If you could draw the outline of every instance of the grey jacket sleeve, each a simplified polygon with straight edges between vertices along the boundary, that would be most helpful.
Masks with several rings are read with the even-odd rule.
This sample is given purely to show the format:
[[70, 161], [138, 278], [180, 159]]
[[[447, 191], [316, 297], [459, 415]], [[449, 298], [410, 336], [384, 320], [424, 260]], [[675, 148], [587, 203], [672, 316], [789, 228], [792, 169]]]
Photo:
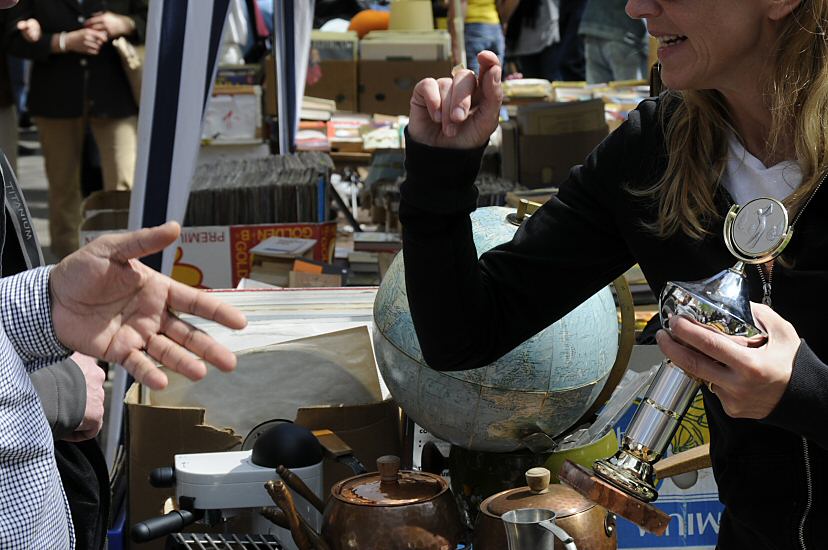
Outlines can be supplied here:
[[73, 433], [83, 420], [86, 404], [86, 380], [79, 366], [72, 359], [68, 358], [60, 362], [31, 373], [30, 378], [39, 396], [43, 410], [51, 428], [54, 440], [60, 440]]

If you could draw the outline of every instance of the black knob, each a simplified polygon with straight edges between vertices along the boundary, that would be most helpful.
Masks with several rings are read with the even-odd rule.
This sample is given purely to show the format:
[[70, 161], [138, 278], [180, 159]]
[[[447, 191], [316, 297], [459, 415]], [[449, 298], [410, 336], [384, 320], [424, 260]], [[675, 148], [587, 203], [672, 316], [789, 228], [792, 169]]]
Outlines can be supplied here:
[[156, 488], [167, 488], [175, 486], [175, 471], [173, 467], [168, 466], [153, 469], [149, 475], [149, 479], [150, 485]]
[[180, 531], [185, 527], [200, 519], [205, 513], [201, 510], [192, 511], [186, 510], [175, 510], [163, 516], [148, 519], [133, 526], [131, 532], [131, 537], [134, 542], [146, 542]]

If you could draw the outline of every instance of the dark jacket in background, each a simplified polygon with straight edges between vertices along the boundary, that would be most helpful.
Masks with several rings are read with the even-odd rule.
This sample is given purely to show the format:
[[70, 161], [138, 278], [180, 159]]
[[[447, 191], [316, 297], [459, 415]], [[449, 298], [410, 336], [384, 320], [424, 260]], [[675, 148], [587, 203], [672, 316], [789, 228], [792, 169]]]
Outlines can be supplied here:
[[[5, 51], [0, 47], [0, 107], [8, 107], [15, 104], [11, 83], [8, 61]], [[5, 29], [7, 19], [5, 11], [0, 11], [0, 29]]]
[[[5, 35], [8, 53], [33, 60], [28, 99], [28, 109], [31, 115], [55, 118], [74, 118], [86, 115], [107, 118], [122, 118], [136, 115], [138, 110], [118, 54], [110, 42], [103, 45], [98, 55], [92, 56], [71, 52], [51, 54], [52, 35], [62, 32], [69, 32], [83, 28], [85, 20], [97, 12], [108, 11], [131, 17], [136, 24], [136, 32], [128, 38], [137, 43], [144, 43], [148, 0], [84, 0], [82, 4], [75, 0], [21, 0], [19, 5], [8, 11]], [[28, 43], [16, 28], [16, 22], [31, 18], [38, 19], [44, 33], [37, 43]]]
[[644, 21], [640, 19], [634, 19], [628, 16], [625, 11], [627, 0], [588, 0], [585, 10], [581, 19], [579, 30], [580, 34], [609, 40], [624, 41], [631, 44], [647, 43], [647, 30]]

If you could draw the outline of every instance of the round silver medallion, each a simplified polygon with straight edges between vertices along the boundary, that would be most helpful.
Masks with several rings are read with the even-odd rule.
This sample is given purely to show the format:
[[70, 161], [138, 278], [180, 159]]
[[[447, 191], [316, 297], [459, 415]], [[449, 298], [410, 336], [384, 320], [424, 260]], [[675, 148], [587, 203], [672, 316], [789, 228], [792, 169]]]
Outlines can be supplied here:
[[734, 205], [729, 212], [725, 221], [724, 236], [727, 247], [739, 260], [752, 264], [763, 263], [772, 259], [780, 254], [792, 236], [792, 229], [788, 225], [788, 214], [784, 205], [778, 200], [771, 198], [760, 198], [751, 201], [742, 206]]

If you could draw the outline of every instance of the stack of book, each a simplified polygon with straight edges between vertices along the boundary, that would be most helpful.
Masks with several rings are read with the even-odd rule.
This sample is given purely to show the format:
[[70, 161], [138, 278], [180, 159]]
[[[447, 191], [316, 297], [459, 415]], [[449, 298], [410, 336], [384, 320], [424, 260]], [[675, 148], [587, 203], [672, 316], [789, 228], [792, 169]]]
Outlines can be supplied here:
[[337, 110], [336, 101], [331, 99], [319, 98], [308, 96], [304, 96], [302, 102], [300, 113], [300, 120], [323, 121], [330, 120], [333, 113]]
[[335, 113], [328, 123], [328, 138], [332, 150], [347, 152], [359, 152], [363, 151], [363, 141], [361, 130], [363, 126], [370, 126], [372, 121], [371, 116], [367, 114], [353, 113]]
[[289, 274], [289, 288], [322, 287], [341, 287], [348, 274], [348, 270], [338, 266], [304, 258], [294, 260], [293, 267]]
[[293, 269], [295, 260], [302, 258], [312, 259], [313, 253], [313, 248], [317, 241], [313, 239], [308, 239], [277, 237], [270, 237], [250, 249], [251, 257], [251, 269], [249, 278], [277, 286], [288, 287], [290, 282], [290, 273]]
[[353, 251], [349, 253], [348, 258], [350, 273], [348, 277], [348, 286], [367, 286], [378, 285], [380, 282], [380, 270], [378, 253], [374, 252], [358, 251]]
[[354, 251], [377, 252], [384, 252], [397, 253], [402, 247], [401, 237], [399, 233], [382, 232], [368, 232], [364, 231], [354, 233]]

